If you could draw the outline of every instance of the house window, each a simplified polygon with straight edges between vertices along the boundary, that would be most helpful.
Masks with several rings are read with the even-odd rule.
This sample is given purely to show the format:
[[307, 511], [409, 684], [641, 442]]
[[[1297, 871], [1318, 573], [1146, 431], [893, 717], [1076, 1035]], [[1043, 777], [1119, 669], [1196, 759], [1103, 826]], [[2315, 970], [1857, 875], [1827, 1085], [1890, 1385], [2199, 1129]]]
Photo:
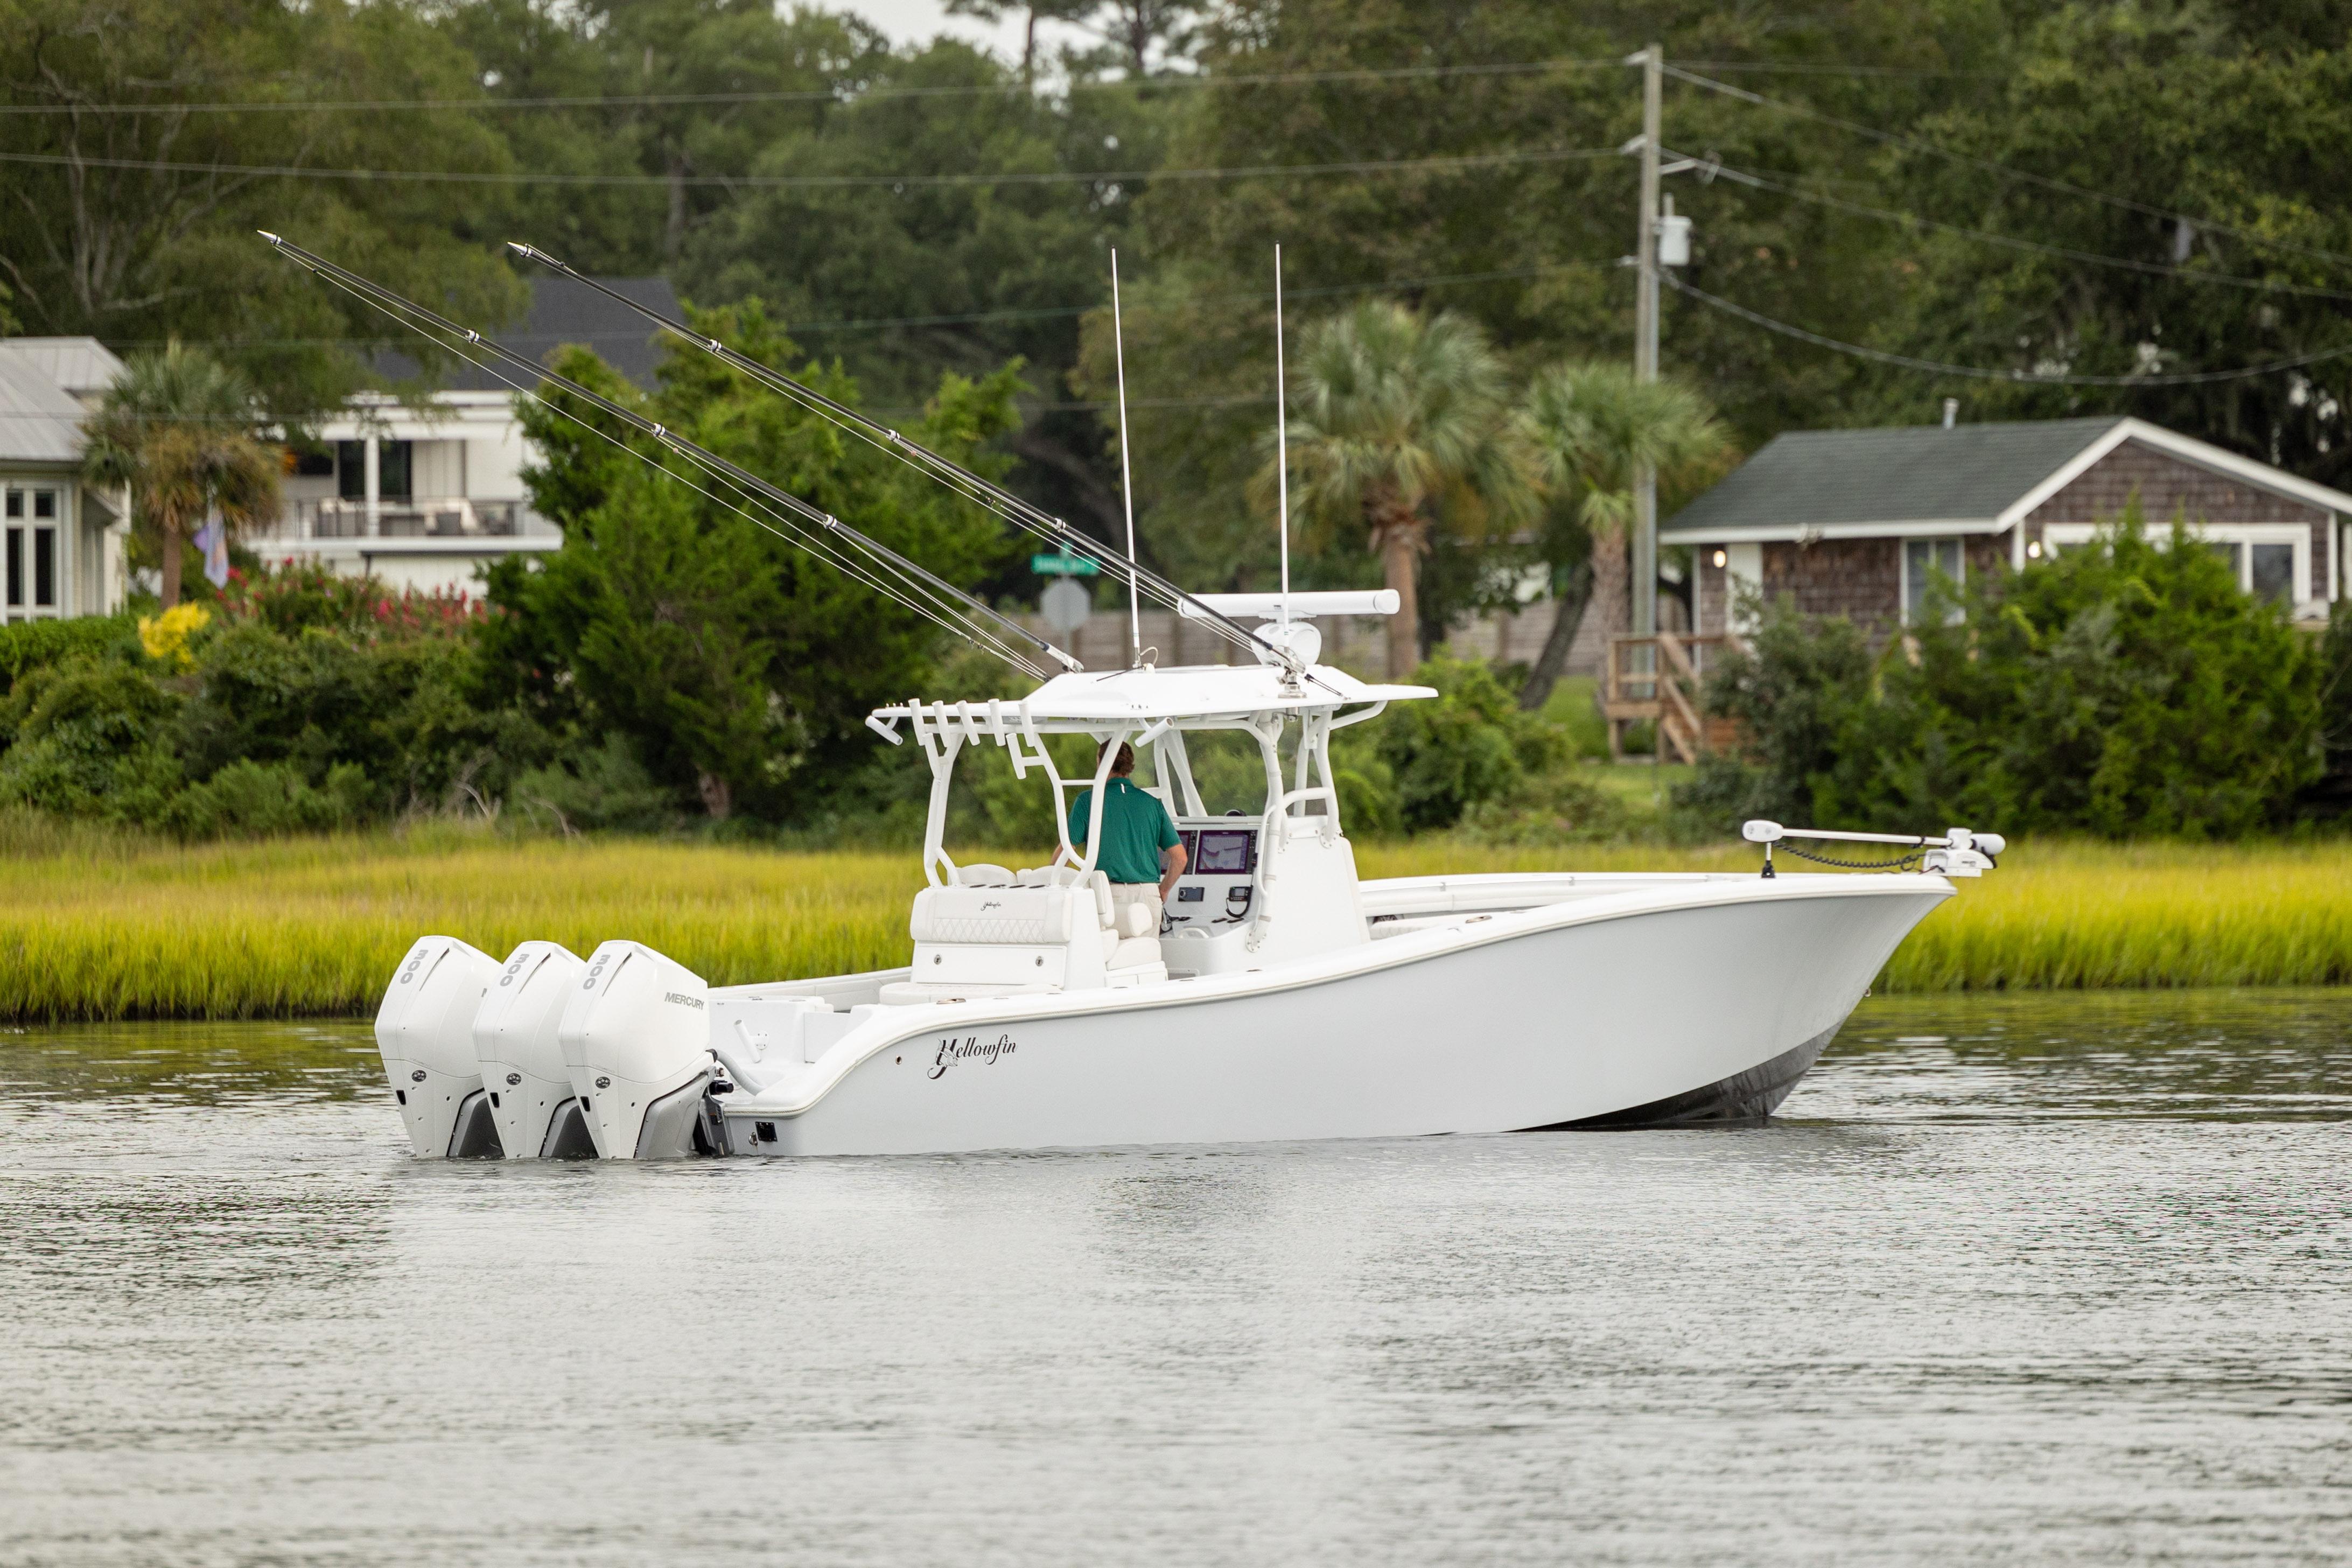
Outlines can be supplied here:
[[33, 605], [37, 607], [55, 607], [57, 603], [57, 529], [37, 527], [34, 531], [33, 567]]
[[380, 494], [383, 499], [407, 501], [412, 498], [413, 444], [405, 440], [379, 441]]
[[[405, 502], [411, 498], [412, 443], [404, 440], [378, 440], [379, 499]], [[338, 494], [341, 500], [358, 500], [365, 499], [365, 443], [362, 441], [341, 441], [337, 443]]]
[[[2191, 532], [2225, 565], [2242, 591], [2291, 610], [2314, 601], [2310, 531], [2302, 524], [2282, 523], [2196, 524]], [[2090, 542], [2098, 532], [2094, 524], [2052, 523], [2045, 529], [2046, 549], [2052, 553]], [[2162, 548], [2169, 543], [2169, 529], [2149, 529], [2149, 541]]]
[[33, 493], [34, 515], [37, 519], [48, 520], [57, 517], [57, 492], [50, 490], [37, 490]]
[[1916, 624], [1923, 612], [1934, 575], [1939, 573], [1955, 589], [1964, 579], [1964, 558], [1961, 541], [1958, 538], [1906, 540], [1903, 542], [1903, 618], [1906, 624]]
[[5, 600], [6, 606], [12, 609], [23, 607], [24, 602], [24, 528], [9, 527], [5, 531]]

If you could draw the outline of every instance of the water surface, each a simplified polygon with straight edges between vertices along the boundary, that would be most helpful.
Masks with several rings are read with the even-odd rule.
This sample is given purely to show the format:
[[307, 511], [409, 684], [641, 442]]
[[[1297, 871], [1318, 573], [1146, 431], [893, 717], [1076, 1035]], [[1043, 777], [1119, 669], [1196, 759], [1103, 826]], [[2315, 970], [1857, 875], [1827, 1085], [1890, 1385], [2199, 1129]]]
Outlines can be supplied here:
[[2352, 993], [2239, 993], [1870, 1002], [1772, 1126], [1754, 1131], [1558, 1134], [1064, 1154], [625, 1166], [446, 1164], [410, 1161], [363, 1026], [137, 1026], [0, 1033], [0, 1563], [1288, 1563], [2322, 1562], [2352, 1556]]

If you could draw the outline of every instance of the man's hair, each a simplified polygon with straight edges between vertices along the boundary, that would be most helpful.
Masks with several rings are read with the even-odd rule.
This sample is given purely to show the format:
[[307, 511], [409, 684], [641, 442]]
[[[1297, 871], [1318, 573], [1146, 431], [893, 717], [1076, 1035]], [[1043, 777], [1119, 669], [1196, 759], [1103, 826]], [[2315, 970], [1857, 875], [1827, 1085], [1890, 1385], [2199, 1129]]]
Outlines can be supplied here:
[[[1118, 747], [1110, 772], [1113, 777], [1125, 776], [1131, 773], [1136, 763], [1132, 745], [1122, 742]], [[1108, 742], [1097, 745], [1097, 767], [1105, 751], [1108, 749]]]

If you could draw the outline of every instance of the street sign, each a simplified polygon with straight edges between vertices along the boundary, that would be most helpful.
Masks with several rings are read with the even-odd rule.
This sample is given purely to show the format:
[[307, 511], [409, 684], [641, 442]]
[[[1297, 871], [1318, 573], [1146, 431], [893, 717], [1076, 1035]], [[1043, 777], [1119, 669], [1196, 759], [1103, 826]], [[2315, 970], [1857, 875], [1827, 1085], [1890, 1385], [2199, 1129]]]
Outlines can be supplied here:
[[1030, 563], [1033, 573], [1042, 575], [1065, 576], [1095, 576], [1099, 574], [1100, 565], [1091, 559], [1058, 552], [1034, 553]]
[[1041, 599], [1040, 611], [1048, 626], [1066, 635], [1083, 626], [1089, 617], [1092, 608], [1091, 595], [1070, 577], [1058, 577], [1045, 588]]

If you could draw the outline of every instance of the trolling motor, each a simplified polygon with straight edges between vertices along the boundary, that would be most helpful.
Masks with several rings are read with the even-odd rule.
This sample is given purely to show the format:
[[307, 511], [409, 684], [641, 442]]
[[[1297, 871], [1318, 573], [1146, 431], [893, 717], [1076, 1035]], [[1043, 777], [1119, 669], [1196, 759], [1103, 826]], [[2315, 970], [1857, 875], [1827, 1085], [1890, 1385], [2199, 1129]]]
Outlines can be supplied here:
[[[1916, 861], [1924, 873], [1972, 879], [1997, 866], [1997, 857], [2007, 848], [2004, 837], [1955, 826], [1937, 837], [1791, 828], [1766, 819], [1751, 819], [1742, 824], [1741, 837], [1764, 847], [1763, 879], [1777, 877], [1772, 857], [1776, 843], [1801, 859], [1845, 869], [1868, 870], [1907, 870]], [[1910, 852], [1887, 859], [1874, 861], [1845, 860], [1811, 852], [1789, 841], [1794, 839], [1867, 843], [1906, 847]]]

